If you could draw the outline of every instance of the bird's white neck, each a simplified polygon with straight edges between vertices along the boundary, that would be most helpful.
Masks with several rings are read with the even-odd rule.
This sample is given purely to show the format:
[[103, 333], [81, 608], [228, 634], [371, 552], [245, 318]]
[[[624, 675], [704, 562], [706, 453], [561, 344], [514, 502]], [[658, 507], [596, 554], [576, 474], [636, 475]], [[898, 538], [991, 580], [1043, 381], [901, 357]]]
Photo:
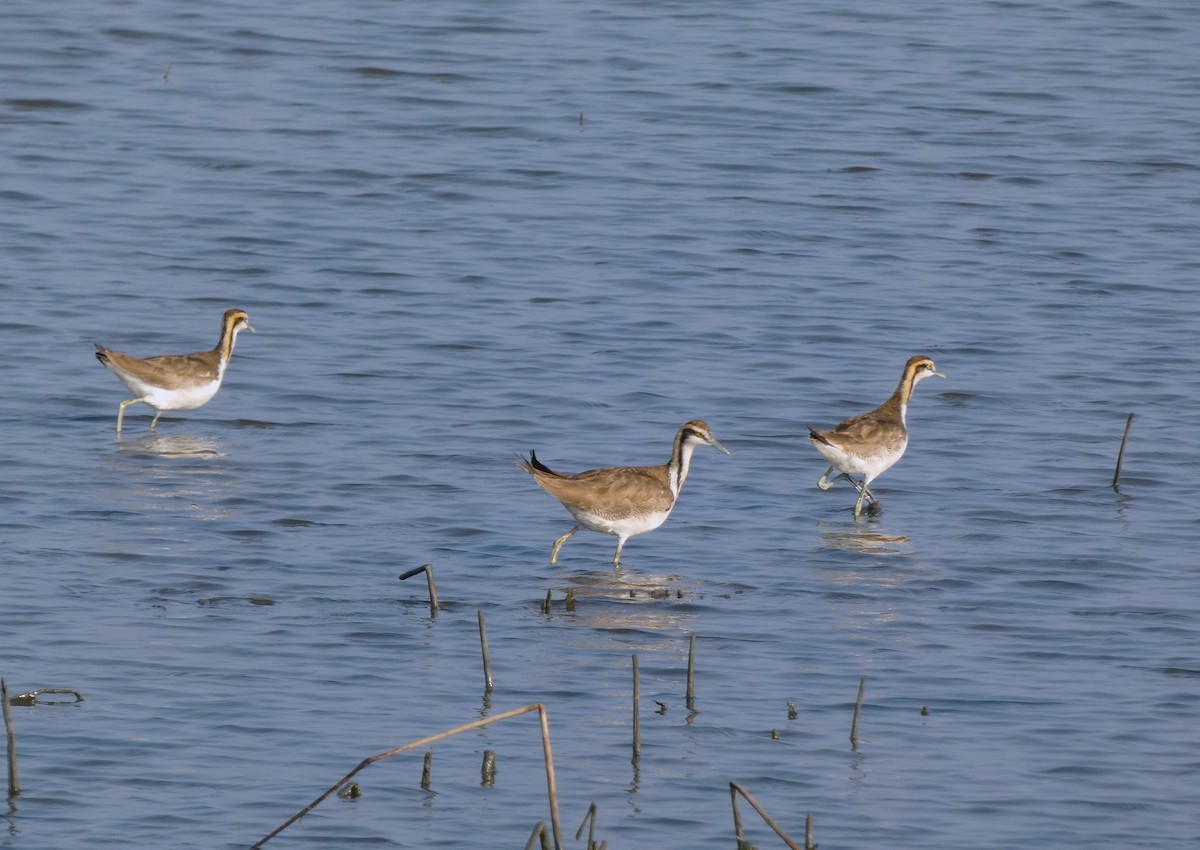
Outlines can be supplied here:
[[685, 438], [682, 431], [676, 438], [668, 468], [668, 476], [669, 484], [673, 497], [677, 499], [689, 471], [691, 460], [696, 444], [693, 440]]

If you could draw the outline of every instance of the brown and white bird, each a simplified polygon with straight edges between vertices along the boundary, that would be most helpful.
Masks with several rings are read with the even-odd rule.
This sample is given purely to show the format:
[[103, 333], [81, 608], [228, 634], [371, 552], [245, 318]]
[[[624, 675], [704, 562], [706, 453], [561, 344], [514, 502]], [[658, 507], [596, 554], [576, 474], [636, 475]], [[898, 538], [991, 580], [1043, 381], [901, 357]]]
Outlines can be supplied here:
[[[856, 519], [861, 515], [864, 498], [869, 498], [872, 506], [878, 502], [869, 489], [870, 482], [899, 461], [907, 447], [906, 409], [915, 385], [924, 378], [933, 375], [945, 378], [928, 356], [916, 355], [907, 361], [898, 386], [892, 396], [875, 410], [846, 419], [828, 432], [809, 427], [810, 441], [831, 465], [816, 483], [825, 491], [834, 485], [827, 477], [836, 469], [842, 473], [837, 478], [845, 478], [859, 490], [854, 513]], [[852, 475], [863, 476], [861, 485]]]
[[162, 355], [141, 359], [96, 344], [96, 358], [114, 373], [136, 397], [122, 402], [119, 407], [117, 433], [121, 432], [126, 408], [131, 404], [144, 403], [156, 409], [156, 413], [150, 425], [153, 430], [163, 410], [186, 410], [200, 407], [214, 397], [221, 385], [238, 335], [243, 330], [254, 331], [244, 310], [230, 309], [223, 314], [220, 338], [214, 350], [181, 355]]
[[688, 472], [694, 448], [708, 444], [729, 456], [729, 451], [719, 443], [706, 423], [699, 420], [692, 420], [682, 426], [676, 434], [669, 463], [653, 466], [599, 468], [571, 475], [557, 473], [542, 464], [532, 451], [528, 461], [522, 457], [517, 463], [545, 490], [561, 502], [574, 518], [577, 524], [553, 543], [549, 564], [554, 565], [562, 545], [579, 530], [584, 529], [617, 536], [618, 542], [612, 564], [619, 565], [622, 548], [628, 538], [654, 530], [665, 522], [677, 501]]

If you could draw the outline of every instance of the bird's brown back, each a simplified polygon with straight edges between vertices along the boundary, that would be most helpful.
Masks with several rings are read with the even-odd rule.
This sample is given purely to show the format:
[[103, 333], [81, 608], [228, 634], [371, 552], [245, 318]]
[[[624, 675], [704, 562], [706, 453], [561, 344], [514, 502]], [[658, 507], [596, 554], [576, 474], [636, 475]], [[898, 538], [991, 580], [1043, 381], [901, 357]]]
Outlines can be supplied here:
[[565, 505], [608, 518], [617, 519], [639, 514], [669, 510], [674, 502], [669, 485], [667, 465], [639, 467], [609, 467], [590, 470], [572, 475], [554, 472], [532, 456], [529, 461], [522, 460], [518, 463], [545, 490]]
[[168, 389], [175, 389], [185, 386], [212, 381], [218, 377], [219, 363], [219, 354], [217, 350], [198, 352], [182, 355], [160, 355], [143, 359], [112, 350], [97, 344], [97, 358], [106, 365], [110, 364], [117, 372], [125, 372], [144, 382]]

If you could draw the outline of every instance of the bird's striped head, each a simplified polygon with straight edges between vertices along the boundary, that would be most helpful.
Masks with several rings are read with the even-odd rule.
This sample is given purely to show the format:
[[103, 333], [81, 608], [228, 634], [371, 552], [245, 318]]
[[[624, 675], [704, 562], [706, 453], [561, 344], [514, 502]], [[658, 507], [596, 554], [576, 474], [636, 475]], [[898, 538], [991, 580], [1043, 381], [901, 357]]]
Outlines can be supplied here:
[[248, 314], [243, 310], [235, 308], [231, 308], [223, 313], [222, 326], [222, 330], [223, 334], [229, 334], [235, 337], [242, 330], [248, 330], [254, 333], [254, 329], [250, 324]]
[[701, 420], [692, 420], [682, 426], [679, 436], [681, 443], [690, 443], [694, 445], [704, 444], [712, 446], [725, 454], [730, 455], [729, 451], [716, 439], [707, 423]]
[[250, 325], [248, 315], [243, 309], [231, 308], [223, 313], [221, 334], [219, 345], [221, 360], [223, 364], [227, 362], [233, 351], [237, 336], [242, 330], [248, 330], [254, 334], [254, 328]]
[[946, 375], [937, 370], [936, 366], [933, 360], [927, 356], [923, 355], [915, 355], [908, 360], [906, 366], [905, 373], [910, 379], [913, 384], [931, 375], [946, 378]]

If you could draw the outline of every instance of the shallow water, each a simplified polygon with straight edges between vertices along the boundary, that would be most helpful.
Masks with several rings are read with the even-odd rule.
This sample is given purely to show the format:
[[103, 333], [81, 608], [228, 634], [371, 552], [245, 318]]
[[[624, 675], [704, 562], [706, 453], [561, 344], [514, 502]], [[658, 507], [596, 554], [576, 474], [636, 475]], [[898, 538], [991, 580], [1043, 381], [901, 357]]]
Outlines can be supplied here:
[[[548, 708], [567, 845], [592, 800], [609, 846], [725, 847], [734, 840], [727, 783], [742, 782], [795, 839], [809, 810], [825, 847], [1178, 847], [1200, 836], [1193, 792], [1200, 772], [1196, 443], [1197, 138], [1194, 51], [1200, 20], [1186, 4], [921, 4], [611, 4], [565, 9], [559, 4], [217, 4], [176, 9], [136, 1], [102, 8], [73, 3], [8, 8], [0, 35], [0, 214], [5, 486], [0, 493], [0, 671], [11, 690], [78, 688], [83, 703], [14, 708], [24, 792], [9, 803], [0, 847], [248, 847], [370, 754], [534, 701]], [[430, 790], [420, 788], [421, 751], [367, 769], [359, 801], [329, 800], [268, 846], [519, 846], [548, 814], [536, 721], [526, 717], [436, 744]], [[572, 521], [511, 462], [532, 447], [555, 469], [664, 461], [680, 423], [705, 418], [733, 456], [701, 449], [673, 518], [625, 547], [623, 570], [610, 568], [614, 539], [579, 533], [547, 567], [549, 545]], [[803, 434], [882, 402], [912, 353], [929, 353], [950, 378], [916, 388], [907, 457], [874, 484], [883, 513], [854, 523], [851, 488], [816, 489], [824, 465]], [[259, 333], [242, 335], [223, 391], [203, 409], [167, 415], [151, 435], [148, 408], [132, 407], [121, 442], [112, 433], [124, 388], [92, 359], [93, 341], [139, 355], [210, 347], [223, 309], [245, 307]], [[631, 654], [640, 657], [642, 757], [631, 764]], [[431, 561], [445, 609], [431, 619], [423, 579], [396, 576]], [[484, 696], [477, 613], [485, 612], [496, 688]], [[1119, 492], [1109, 485], [1127, 413], [1136, 413]], [[698, 635], [695, 712], [683, 704], [689, 637]], [[857, 752], [847, 739], [859, 677], [868, 680]], [[748, 837], [763, 848], [779, 841], [743, 806]], [[495, 784], [480, 783], [483, 750], [497, 752]]]

